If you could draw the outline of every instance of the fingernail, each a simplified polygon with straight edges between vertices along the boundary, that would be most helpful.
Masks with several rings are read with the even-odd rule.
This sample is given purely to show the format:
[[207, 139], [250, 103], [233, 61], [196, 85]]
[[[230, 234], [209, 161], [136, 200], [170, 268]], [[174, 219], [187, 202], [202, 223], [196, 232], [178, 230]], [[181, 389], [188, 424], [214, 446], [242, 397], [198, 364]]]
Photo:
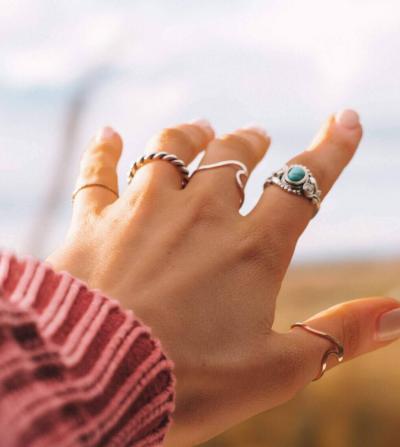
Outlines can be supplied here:
[[400, 337], [400, 307], [390, 311], [383, 314], [380, 318], [378, 322], [378, 326], [376, 336], [377, 341], [387, 341], [396, 339]]
[[96, 141], [100, 142], [101, 141], [105, 141], [111, 139], [115, 134], [115, 132], [111, 127], [107, 126], [99, 130], [95, 137]]
[[208, 120], [204, 119], [198, 119], [193, 121], [189, 124], [193, 124], [202, 128], [207, 134], [210, 138], [213, 138], [214, 134], [214, 130], [212, 126]]
[[353, 110], [349, 109], [346, 109], [342, 111], [337, 113], [335, 117], [336, 122], [344, 127], [348, 128], [349, 129], [353, 129], [357, 127], [360, 121], [358, 113]]
[[267, 131], [262, 127], [258, 125], [255, 125], [251, 124], [253, 125], [248, 125], [243, 128], [243, 130], [247, 130], [252, 131], [256, 133], [265, 138], [267, 138], [269, 137]]

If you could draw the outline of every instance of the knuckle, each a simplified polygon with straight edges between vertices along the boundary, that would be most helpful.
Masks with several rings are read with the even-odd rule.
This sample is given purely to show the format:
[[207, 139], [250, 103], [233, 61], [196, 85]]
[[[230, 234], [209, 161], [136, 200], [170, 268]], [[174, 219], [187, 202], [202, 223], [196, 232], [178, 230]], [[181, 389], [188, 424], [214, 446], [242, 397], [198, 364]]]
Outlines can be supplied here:
[[81, 162], [92, 163], [96, 162], [105, 164], [114, 165], [116, 164], [121, 154], [122, 150], [122, 146], [118, 147], [108, 142], [101, 142], [96, 144], [89, 146], [83, 154], [82, 153]]
[[359, 319], [356, 313], [352, 310], [350, 306], [343, 305], [342, 310], [343, 310], [342, 317], [342, 338], [345, 349], [346, 356], [351, 358], [357, 355], [360, 346], [361, 336], [361, 324]]
[[81, 175], [97, 175], [99, 176], [108, 175], [111, 173], [115, 172], [115, 159], [112, 154], [108, 153], [98, 152], [91, 152], [87, 151], [82, 157], [80, 161], [80, 169]]
[[265, 154], [268, 148], [270, 141], [269, 137], [251, 129], [240, 129], [234, 133], [246, 139], [249, 143], [252, 150], [252, 152], [257, 159], [261, 159]]
[[166, 149], [176, 147], [181, 147], [190, 148], [194, 149], [194, 144], [187, 132], [181, 128], [173, 127], [163, 129], [155, 138], [149, 146], [156, 147], [159, 149]]
[[115, 175], [115, 170], [110, 166], [104, 165], [100, 163], [82, 163], [80, 169], [80, 174], [82, 178], [89, 179], [112, 179]]
[[220, 138], [215, 140], [220, 146], [230, 149], [234, 149], [234, 150], [243, 152], [247, 152], [252, 149], [252, 145], [250, 141], [243, 136], [236, 133], [230, 133]]
[[340, 132], [336, 126], [328, 125], [325, 128], [318, 137], [313, 146], [315, 148], [326, 150], [336, 154], [336, 158], [342, 162], [340, 163], [347, 163], [354, 153], [362, 136], [362, 130], [361, 126], [353, 132]]
[[323, 144], [330, 144], [334, 145], [337, 150], [343, 151], [347, 153], [353, 153], [355, 150], [362, 132], [360, 128], [360, 135], [355, 137], [353, 133], [342, 132], [338, 132], [334, 127], [329, 127], [326, 131], [323, 136], [322, 141]]
[[[127, 195], [123, 205], [129, 213], [136, 215], [140, 213], [146, 215], [153, 212], [160, 207], [160, 189], [160, 185], [157, 176], [149, 176], [148, 180], [141, 186], [140, 190], [135, 191], [131, 194]], [[126, 220], [132, 220], [131, 218]]]

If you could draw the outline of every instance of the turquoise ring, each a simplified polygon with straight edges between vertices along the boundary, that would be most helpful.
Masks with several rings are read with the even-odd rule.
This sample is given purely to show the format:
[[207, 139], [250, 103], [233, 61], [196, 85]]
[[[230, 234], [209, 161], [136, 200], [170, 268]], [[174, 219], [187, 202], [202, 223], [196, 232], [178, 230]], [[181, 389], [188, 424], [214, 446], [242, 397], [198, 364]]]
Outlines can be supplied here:
[[300, 196], [302, 196], [311, 201], [315, 209], [314, 215], [318, 212], [321, 202], [321, 192], [319, 189], [317, 181], [308, 168], [302, 165], [296, 164], [291, 165], [287, 165], [275, 172], [268, 178], [264, 184], [264, 188], [270, 185], [276, 185], [285, 191]]

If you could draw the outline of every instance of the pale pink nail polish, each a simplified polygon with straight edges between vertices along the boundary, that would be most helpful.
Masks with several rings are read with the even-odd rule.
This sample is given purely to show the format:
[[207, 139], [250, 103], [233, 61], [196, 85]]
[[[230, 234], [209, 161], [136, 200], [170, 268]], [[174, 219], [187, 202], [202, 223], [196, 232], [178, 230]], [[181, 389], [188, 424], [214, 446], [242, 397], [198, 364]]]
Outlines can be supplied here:
[[99, 130], [97, 134], [96, 135], [96, 140], [99, 141], [105, 141], [111, 139], [115, 134], [115, 132], [111, 127], [107, 126]]
[[254, 125], [252, 124], [244, 127], [243, 130], [247, 130], [252, 131], [256, 133], [265, 138], [268, 138], [268, 134], [266, 130], [262, 127], [258, 125]]
[[356, 128], [359, 124], [360, 119], [358, 113], [353, 110], [349, 109], [345, 109], [340, 112], [337, 113], [335, 117], [336, 122], [344, 127], [349, 128], [347, 129], [352, 129]]
[[379, 318], [376, 335], [376, 339], [379, 341], [388, 341], [400, 338], [400, 307], [385, 313]]
[[207, 134], [211, 139], [214, 135], [214, 130], [212, 126], [208, 120], [204, 119], [198, 119], [193, 121], [189, 124], [193, 124], [202, 128]]

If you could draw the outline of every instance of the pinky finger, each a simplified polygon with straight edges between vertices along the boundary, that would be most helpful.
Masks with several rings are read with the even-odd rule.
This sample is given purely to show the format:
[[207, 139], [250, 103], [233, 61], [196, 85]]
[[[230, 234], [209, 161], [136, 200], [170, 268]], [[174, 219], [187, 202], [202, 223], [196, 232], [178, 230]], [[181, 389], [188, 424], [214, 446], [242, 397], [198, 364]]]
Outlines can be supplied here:
[[74, 202], [74, 213], [91, 212], [99, 212], [105, 207], [115, 201], [118, 196], [118, 185], [117, 166], [122, 150], [122, 140], [119, 134], [109, 127], [105, 127], [99, 131], [96, 137], [90, 142], [89, 146], [82, 156], [79, 173], [73, 198]]

